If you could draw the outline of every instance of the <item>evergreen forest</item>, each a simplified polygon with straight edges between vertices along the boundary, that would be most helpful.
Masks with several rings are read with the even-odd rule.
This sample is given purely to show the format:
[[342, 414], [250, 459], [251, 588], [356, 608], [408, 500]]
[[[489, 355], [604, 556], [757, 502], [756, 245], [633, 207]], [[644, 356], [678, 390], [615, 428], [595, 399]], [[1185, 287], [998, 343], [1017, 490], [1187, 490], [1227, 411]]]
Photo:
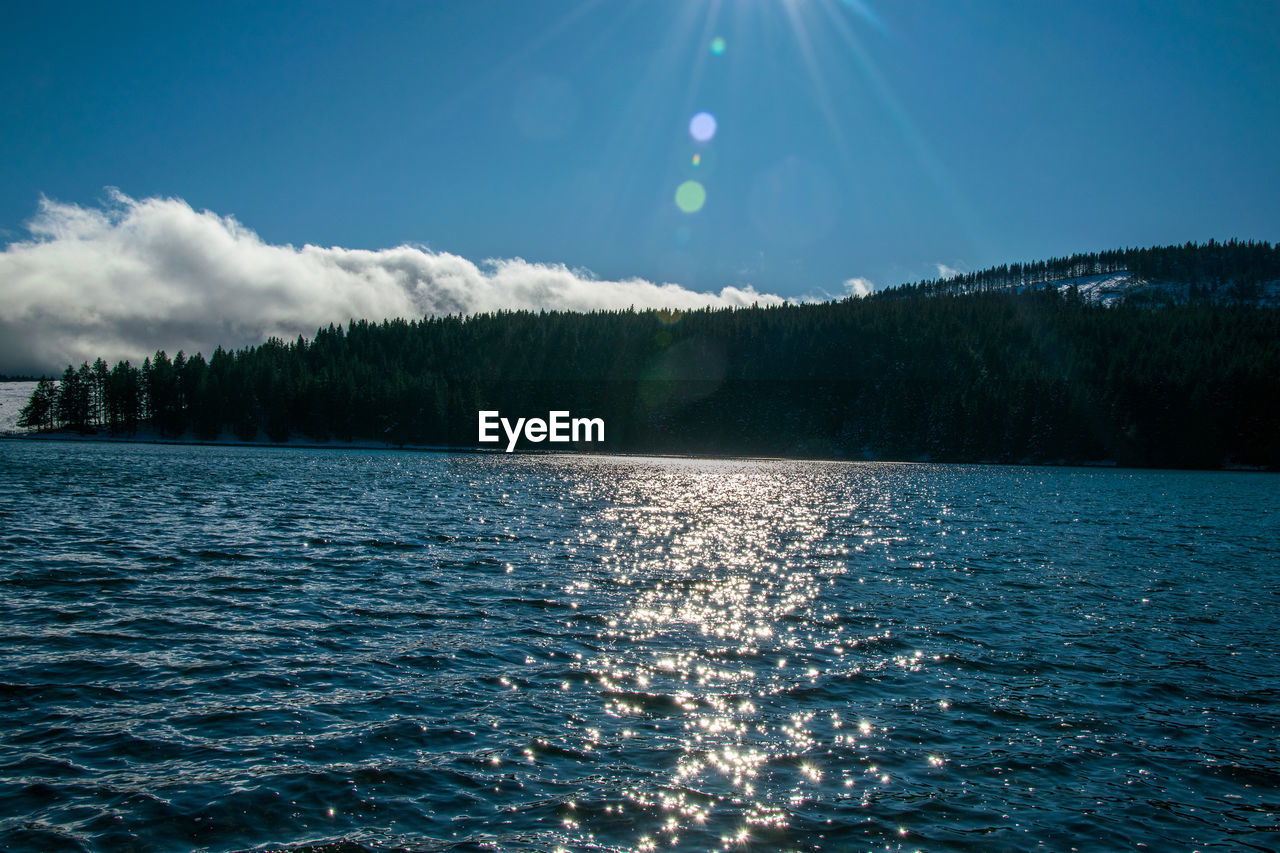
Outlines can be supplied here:
[[[1088, 463], [1195, 468], [1237, 465], [1280, 469], [1280, 309], [1257, 298], [1264, 285], [1280, 280], [1280, 250], [1268, 243], [1212, 243], [1078, 255], [894, 288], [860, 299], [732, 310], [504, 313], [329, 325], [309, 339], [278, 340], [235, 351], [218, 348], [209, 356], [157, 352], [140, 363], [68, 365], [59, 382], [42, 380], [22, 414], [21, 425], [33, 429], [210, 440], [341, 442], [368, 441], [394, 445], [477, 447], [477, 411], [494, 409], [513, 420], [560, 410], [605, 421], [605, 440], [580, 449], [625, 452], [991, 462]], [[1109, 308], [1087, 302], [1076, 289], [1035, 285], [1122, 270], [1142, 280], [1183, 283], [1185, 298], [1131, 299]], [[521, 449], [566, 448], [521, 442]]]

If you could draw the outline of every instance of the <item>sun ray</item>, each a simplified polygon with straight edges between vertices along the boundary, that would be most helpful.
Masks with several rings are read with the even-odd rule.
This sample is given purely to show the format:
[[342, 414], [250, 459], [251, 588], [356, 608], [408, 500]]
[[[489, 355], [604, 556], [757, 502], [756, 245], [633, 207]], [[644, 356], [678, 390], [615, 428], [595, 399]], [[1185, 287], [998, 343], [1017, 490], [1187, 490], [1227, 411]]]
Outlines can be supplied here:
[[708, 60], [711, 58], [710, 45], [715, 35], [723, 0], [709, 0], [697, 44], [704, 45], [708, 48], [695, 51], [696, 56], [683, 106], [685, 112], [691, 114], [695, 107]]
[[807, 29], [799, 0], [783, 0], [783, 6], [814, 89], [814, 94], [820, 109], [837, 143], [842, 158], [847, 159], [850, 154], [847, 141], [839, 118], [820, 67], [816, 51]]
[[[719, 10], [722, 0], [710, 0], [709, 4], [680, 3], [667, 29], [668, 35], [649, 59], [647, 76], [637, 79], [633, 88], [617, 92], [619, 121], [613, 123], [607, 142], [600, 149], [602, 159], [597, 168], [617, 181], [614, 191], [601, 197], [602, 222], [622, 222], [612, 214], [614, 207], [638, 192], [644, 192], [640, 177], [648, 171], [642, 166], [653, 145], [664, 141], [673, 147], [684, 137], [697, 95], [696, 82], [701, 76], [700, 56], [683, 87], [682, 120], [669, 122], [674, 111], [670, 100], [663, 94], [679, 91], [681, 84], [676, 77], [689, 67], [690, 52], [701, 53], [696, 47], [714, 24], [707, 21]], [[649, 223], [650, 228], [659, 229], [677, 184], [673, 183], [668, 187], [655, 187], [655, 202]], [[620, 17], [624, 21], [631, 17], [653, 14], [649, 0], [633, 0]], [[622, 231], [615, 231], [606, 238], [619, 243], [630, 238]]]
[[[979, 225], [976, 211], [959, 190], [942, 161], [899, 101], [889, 83], [879, 69], [846, 16], [830, 3], [818, 3], [827, 16], [832, 30], [842, 41], [874, 94], [888, 113], [896, 128], [925, 174], [929, 177], [964, 230], [970, 243], [984, 251], [988, 249], [987, 242]], [[879, 20], [863, 0], [840, 0], [844, 5], [855, 9], [861, 17], [875, 24]], [[881, 22], [881, 31], [888, 31]]]
[[884, 22], [864, 0], [839, 0], [843, 5], [851, 10], [866, 22], [882, 34], [888, 34], [888, 29]]

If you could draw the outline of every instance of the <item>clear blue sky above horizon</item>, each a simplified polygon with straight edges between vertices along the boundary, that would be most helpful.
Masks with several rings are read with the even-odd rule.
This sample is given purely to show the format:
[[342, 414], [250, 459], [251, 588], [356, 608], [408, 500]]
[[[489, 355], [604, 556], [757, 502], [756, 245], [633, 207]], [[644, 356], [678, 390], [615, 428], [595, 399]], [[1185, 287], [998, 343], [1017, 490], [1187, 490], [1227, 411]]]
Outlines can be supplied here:
[[[963, 270], [1088, 250], [1224, 238], [1280, 239], [1280, 2], [917, 0], [437, 0], [411, 3], [14, 4], [0, 40], [0, 241], [23, 240], [41, 197], [92, 207], [114, 186], [133, 198], [172, 197], [238, 220], [268, 243], [376, 249], [410, 243], [464, 256], [565, 264], [610, 279], [638, 277], [704, 291], [744, 284], [786, 297], [843, 293], [844, 281], [861, 276], [881, 287], [937, 274], [937, 264]], [[690, 179], [705, 187], [705, 205], [691, 214], [676, 207], [676, 188]], [[689, 120], [703, 110], [716, 117], [716, 134], [703, 144], [690, 137]]]

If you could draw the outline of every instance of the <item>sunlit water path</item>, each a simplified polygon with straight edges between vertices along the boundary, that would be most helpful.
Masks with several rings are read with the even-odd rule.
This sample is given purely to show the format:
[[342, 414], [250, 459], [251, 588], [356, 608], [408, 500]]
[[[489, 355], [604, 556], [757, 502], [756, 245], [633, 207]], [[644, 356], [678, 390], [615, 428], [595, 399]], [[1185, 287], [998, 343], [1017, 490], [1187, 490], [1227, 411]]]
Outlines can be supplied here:
[[1280, 836], [1280, 482], [1274, 475], [868, 464], [412, 454], [0, 441], [0, 850], [248, 850], [310, 845], [329, 850], [687, 850], [1210, 849], [1217, 845], [1273, 850]]

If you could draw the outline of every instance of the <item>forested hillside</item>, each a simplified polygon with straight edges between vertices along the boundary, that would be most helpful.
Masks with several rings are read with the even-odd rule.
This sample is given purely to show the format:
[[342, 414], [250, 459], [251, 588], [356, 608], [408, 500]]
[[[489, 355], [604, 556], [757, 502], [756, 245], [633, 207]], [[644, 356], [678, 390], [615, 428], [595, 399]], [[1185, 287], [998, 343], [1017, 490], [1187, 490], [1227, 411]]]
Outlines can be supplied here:
[[1204, 244], [1192, 243], [1160, 247], [1123, 249], [1078, 254], [1028, 263], [1016, 263], [904, 285], [882, 291], [878, 296], [888, 298], [925, 294], [936, 295], [1025, 289], [1106, 275], [1125, 274], [1135, 286], [1132, 301], [1148, 303], [1211, 302], [1222, 304], [1245, 304], [1267, 301], [1269, 285], [1280, 283], [1280, 247], [1264, 242], [1230, 240], [1224, 243], [1211, 240]]
[[[164, 436], [212, 439], [231, 434], [243, 440], [384, 441], [390, 444], [476, 446], [478, 409], [494, 409], [514, 417], [544, 416], [553, 409], [606, 420], [606, 441], [591, 448], [624, 451], [980, 461], [1095, 462], [1175, 467], [1280, 466], [1280, 308], [1218, 300], [1102, 307], [1087, 303], [1075, 290], [974, 288], [962, 295], [926, 283], [865, 299], [781, 307], [686, 312], [516, 313], [330, 326], [314, 336], [209, 356], [157, 353], [139, 365], [98, 363], [65, 370], [61, 383], [43, 382], [24, 412], [29, 426], [129, 435], [144, 423]], [[1267, 280], [1277, 259], [1272, 247], [1235, 243], [1236, 261], [1257, 250], [1259, 266], [1236, 266], [1222, 284]]]

